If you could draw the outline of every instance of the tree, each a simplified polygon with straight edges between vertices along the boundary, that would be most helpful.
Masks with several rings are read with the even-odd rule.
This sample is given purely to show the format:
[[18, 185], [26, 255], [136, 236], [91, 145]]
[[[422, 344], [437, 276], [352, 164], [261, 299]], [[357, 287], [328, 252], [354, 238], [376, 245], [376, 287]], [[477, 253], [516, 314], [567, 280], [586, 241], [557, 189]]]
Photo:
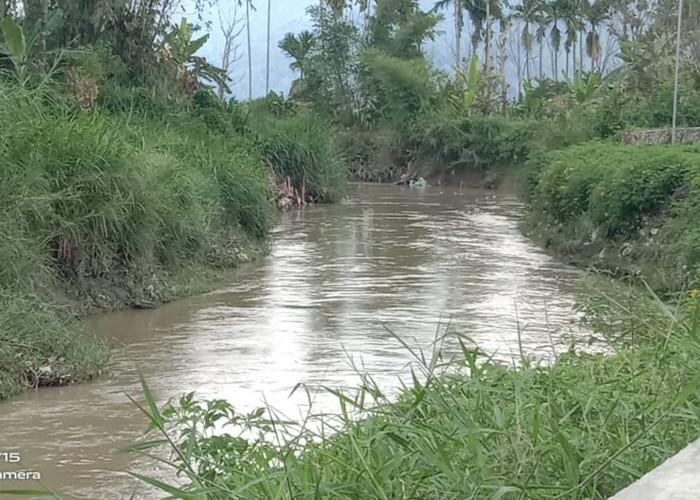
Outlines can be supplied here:
[[553, 72], [552, 76], [555, 81], [559, 80], [558, 65], [559, 53], [561, 46], [561, 31], [558, 23], [560, 19], [562, 4], [561, 0], [554, 0], [550, 3], [546, 4], [546, 15], [547, 23], [552, 25], [550, 33], [550, 39], [553, 51]]
[[569, 61], [570, 55], [573, 55], [572, 73], [576, 73], [576, 42], [578, 33], [583, 29], [582, 25], [580, 8], [580, 4], [579, 0], [566, 0], [563, 15], [566, 33], [564, 46], [566, 54], [566, 76], [569, 77]]
[[604, 20], [608, 18], [608, 4], [602, 0], [598, 0], [593, 3], [588, 5], [585, 15], [590, 26], [590, 30], [587, 35], [586, 40], [586, 52], [590, 59], [590, 68], [592, 72], [596, 69], [600, 54], [601, 48], [599, 33], [597, 28]]
[[436, 25], [442, 17], [432, 12], [425, 12], [420, 9], [417, 0], [385, 0], [377, 4], [374, 14], [370, 20], [367, 37], [368, 44], [371, 48], [382, 51], [392, 56], [405, 59], [423, 58], [422, 46], [426, 39], [434, 39], [436, 32]]
[[183, 16], [180, 24], [164, 35], [163, 46], [161, 53], [164, 58], [176, 71], [182, 85], [182, 91], [187, 95], [192, 95], [194, 91], [201, 87], [200, 78], [224, 88], [225, 92], [230, 92], [227, 82], [228, 78], [223, 69], [211, 65], [203, 58], [195, 55], [208, 39], [208, 34], [193, 40], [194, 28]]
[[463, 28], [463, 0], [441, 0], [436, 2], [433, 8], [434, 11], [446, 8], [451, 2], [454, 9], [455, 42], [455, 59], [456, 57], [455, 68], [461, 68], [461, 39]]
[[535, 33], [535, 38], [538, 43], [539, 53], [539, 59], [538, 63], [539, 67], [539, 78], [544, 79], [543, 62], [544, 54], [543, 56], [544, 43], [546, 36], [547, 19], [545, 10], [545, 5], [542, 3], [538, 3], [537, 9], [534, 18], [537, 27]]
[[311, 32], [305, 30], [296, 35], [292, 33], [287, 33], [279, 43], [278, 46], [286, 55], [294, 60], [289, 67], [294, 70], [299, 70], [300, 74], [300, 79], [304, 80], [304, 71], [307, 66], [310, 54], [315, 45], [315, 38]]
[[265, 94], [267, 95], [269, 92], [270, 63], [270, 32], [271, 10], [271, 0], [268, 0], [267, 19], [267, 26], [266, 55], [266, 89]]
[[523, 50], [525, 51], [526, 59], [525, 70], [528, 80], [531, 76], [530, 67], [530, 63], [533, 46], [533, 38], [530, 29], [531, 24], [535, 22], [537, 9], [537, 0], [524, 0], [523, 3], [515, 7], [516, 17], [524, 22], [520, 38]]
[[[241, 45], [236, 42], [243, 30], [242, 21], [238, 15], [238, 5], [234, 4], [233, 12], [231, 18], [225, 22], [219, 7], [219, 22], [221, 31], [224, 38], [224, 46], [222, 52], [222, 57], [221, 68], [232, 82], [231, 72], [233, 65], [240, 60], [241, 56], [237, 53]], [[223, 100], [225, 93], [224, 87], [219, 86], [219, 97]]]
[[252, 52], [251, 47], [250, 24], [250, 10], [255, 8], [254, 7], [251, 0], [237, 0], [237, 4], [240, 8], [245, 2], [246, 14], [246, 21], [247, 43], [248, 67], [248, 81], [249, 99], [252, 99]]

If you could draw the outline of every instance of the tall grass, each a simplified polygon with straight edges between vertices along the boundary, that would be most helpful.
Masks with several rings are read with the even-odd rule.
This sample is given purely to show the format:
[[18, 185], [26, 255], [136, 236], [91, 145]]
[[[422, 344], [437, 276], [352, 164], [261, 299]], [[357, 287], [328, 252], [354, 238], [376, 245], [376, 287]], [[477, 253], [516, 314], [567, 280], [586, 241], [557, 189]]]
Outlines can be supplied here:
[[307, 193], [317, 202], [334, 202], [339, 200], [345, 192], [345, 187], [349, 173], [346, 160], [335, 142], [329, 125], [312, 115], [300, 114], [292, 117], [273, 119], [262, 118], [253, 126], [264, 157], [269, 162], [277, 176], [283, 178], [289, 177], [294, 187], [301, 188], [305, 182]]
[[145, 452], [163, 444], [173, 452], [172, 458], [164, 462], [183, 474], [185, 484], [164, 484], [144, 476], [140, 478], [178, 498], [437, 498], [607, 498], [682, 448], [700, 434], [700, 317], [697, 298], [689, 297], [675, 310], [630, 288], [615, 293], [592, 296], [582, 302], [588, 318], [606, 337], [611, 355], [591, 354], [572, 349], [548, 366], [524, 358], [518, 368], [494, 361], [460, 337], [456, 339], [462, 346], [462, 358], [448, 362], [435, 353], [431, 358], [414, 351], [416, 363], [411, 381], [403, 389], [398, 400], [391, 402], [369, 376], [355, 394], [336, 392], [341, 413], [297, 422], [283, 421], [265, 408], [243, 415], [225, 401], [197, 402], [191, 394], [160, 411], [144, 382], [147, 406], [142, 408], [160, 438], [135, 444], [129, 451]]
[[[3, 355], [0, 370], [0, 400], [18, 391], [21, 386], [78, 381], [99, 374], [107, 358], [105, 345], [78, 334], [75, 325], [65, 321], [69, 313], [56, 305], [64, 301], [59, 290], [84, 302], [96, 302], [94, 295], [104, 296], [107, 290], [125, 288], [120, 301], [167, 296], [152, 289], [154, 283], [170, 290], [175, 283], [169, 282], [186, 267], [219, 268], [236, 264], [264, 239], [274, 221], [275, 207], [262, 158], [251, 141], [240, 138], [230, 139], [180, 127], [171, 127], [162, 121], [79, 112], [52, 101], [45, 95], [0, 83], [0, 137], [0, 249], [5, 257], [0, 262], [0, 351]], [[32, 375], [50, 366], [51, 381]]]

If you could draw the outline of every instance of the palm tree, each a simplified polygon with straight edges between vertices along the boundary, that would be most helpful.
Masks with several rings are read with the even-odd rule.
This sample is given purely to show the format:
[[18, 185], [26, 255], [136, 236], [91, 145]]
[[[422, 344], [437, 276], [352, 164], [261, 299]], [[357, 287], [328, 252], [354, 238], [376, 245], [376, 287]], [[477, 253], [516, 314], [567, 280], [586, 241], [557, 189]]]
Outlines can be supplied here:
[[516, 17], [522, 20], [524, 24], [521, 34], [521, 43], [526, 55], [526, 64], [525, 69], [527, 78], [530, 79], [530, 63], [533, 47], [533, 38], [530, 29], [530, 24], [534, 22], [537, 6], [536, 0], [524, 0], [522, 4], [515, 7]]
[[578, 13], [580, 26], [579, 35], [579, 71], [583, 74], [583, 65], [584, 41], [585, 23], [584, 18], [585, 14], [590, 6], [588, 0], [577, 0], [578, 4]]
[[456, 68], [461, 68], [461, 37], [463, 29], [463, 0], [440, 0], [434, 4], [433, 10], [444, 9], [452, 2], [454, 9], [455, 35], [455, 46]]
[[247, 41], [248, 63], [248, 75], [249, 97], [252, 101], [252, 55], [251, 48], [250, 25], [250, 9], [255, 10], [251, 0], [236, 0], [239, 7], [245, 2], [246, 12], [246, 21]]
[[552, 2], [546, 5], [546, 10], [547, 22], [553, 24], [550, 33], [550, 39], [553, 50], [553, 78], [555, 81], [559, 79], [558, 68], [558, 58], [561, 45], [561, 31], [558, 24], [561, 14], [561, 10], [562, 4], [561, 0], [553, 0]]
[[287, 33], [278, 45], [280, 49], [284, 51], [286, 55], [295, 60], [290, 64], [291, 69], [300, 70], [300, 79], [304, 79], [304, 72], [308, 62], [309, 55], [314, 46], [316, 41], [311, 32], [307, 31], [303, 31], [296, 35], [292, 33]]
[[267, 35], [266, 46], [267, 50], [266, 59], [266, 90], [265, 94], [267, 95], [269, 92], [269, 87], [270, 65], [270, 31], [271, 9], [271, 0], [268, 0], [267, 21]]
[[547, 18], [544, 11], [544, 3], [538, 3], [537, 9], [534, 15], [534, 20], [537, 26], [535, 33], [535, 38], [538, 43], [539, 49], [539, 77], [541, 80], [544, 76], [543, 69], [543, 55], [544, 41], [546, 37]]
[[586, 51], [591, 60], [591, 64], [590, 68], [593, 72], [599, 59], [599, 57], [601, 48], [599, 35], [596, 28], [608, 17], [608, 8], [607, 4], [598, 0], [598, 1], [588, 5], [585, 15], [590, 26], [590, 30], [587, 35], [586, 40]]
[[569, 60], [570, 54], [573, 56], [572, 73], [575, 73], [576, 69], [576, 44], [577, 34], [582, 30], [582, 24], [580, 18], [580, 4], [579, 0], [567, 0], [565, 6], [566, 7], [563, 13], [565, 26], [566, 30], [566, 34], [564, 46], [566, 54], [566, 75], [569, 76]]

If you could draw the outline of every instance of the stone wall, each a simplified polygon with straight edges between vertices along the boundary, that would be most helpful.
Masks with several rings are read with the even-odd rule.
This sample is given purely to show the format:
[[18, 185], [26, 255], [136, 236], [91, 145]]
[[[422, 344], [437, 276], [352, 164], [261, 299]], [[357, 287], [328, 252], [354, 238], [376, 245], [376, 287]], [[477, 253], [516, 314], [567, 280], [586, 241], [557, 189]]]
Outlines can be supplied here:
[[[626, 132], [622, 134], [622, 142], [626, 144], [636, 144], [640, 143], [655, 144], [671, 143], [671, 129], [654, 129], [652, 130], [630, 132]], [[692, 128], [677, 128], [676, 133], [676, 138], [678, 143], [687, 143], [700, 142], [700, 127]]]

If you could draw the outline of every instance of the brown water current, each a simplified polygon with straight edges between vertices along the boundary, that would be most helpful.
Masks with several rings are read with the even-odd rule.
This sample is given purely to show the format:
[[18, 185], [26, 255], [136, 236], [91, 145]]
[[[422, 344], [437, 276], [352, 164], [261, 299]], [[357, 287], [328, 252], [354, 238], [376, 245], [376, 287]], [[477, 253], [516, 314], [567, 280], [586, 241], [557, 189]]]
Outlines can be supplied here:
[[[506, 360], [517, 355], [519, 332], [524, 351], [541, 357], [552, 353], [552, 344], [586, 336], [575, 323], [573, 295], [581, 276], [579, 272], [553, 260], [523, 237], [516, 226], [523, 207], [515, 195], [490, 191], [432, 187], [421, 189], [374, 185], [355, 185], [348, 200], [336, 205], [310, 207], [282, 215], [275, 231], [271, 254], [257, 263], [237, 270], [216, 291], [147, 311], [128, 311], [91, 318], [86, 328], [116, 340], [115, 361], [111, 375], [94, 383], [28, 392], [0, 405], [0, 453], [6, 448], [21, 452], [21, 468], [42, 473], [42, 483], [65, 499], [127, 499], [137, 487], [135, 498], [162, 497], [139, 486], [125, 471], [153, 469], [131, 455], [115, 454], [114, 449], [133, 443], [147, 426], [144, 416], [128, 401], [126, 393], [141, 399], [137, 371], [142, 370], [160, 402], [190, 391], [204, 398], [225, 398], [242, 410], [254, 409], [264, 400], [292, 417], [299, 417], [306, 395], [288, 393], [298, 383], [339, 387], [353, 386], [359, 380], [350, 360], [385, 388], [397, 387], [397, 376], [406, 374], [410, 355], [387, 331], [387, 327], [413, 345], [429, 350], [438, 328], [456, 330], [469, 335], [482, 349]], [[319, 392], [314, 408], [333, 411], [338, 409], [332, 396]], [[38, 483], [1, 480], [0, 489], [11, 487], [36, 488]], [[444, 348], [446, 355], [459, 352], [456, 343], [447, 339]], [[0, 472], [14, 469], [0, 462]]]

